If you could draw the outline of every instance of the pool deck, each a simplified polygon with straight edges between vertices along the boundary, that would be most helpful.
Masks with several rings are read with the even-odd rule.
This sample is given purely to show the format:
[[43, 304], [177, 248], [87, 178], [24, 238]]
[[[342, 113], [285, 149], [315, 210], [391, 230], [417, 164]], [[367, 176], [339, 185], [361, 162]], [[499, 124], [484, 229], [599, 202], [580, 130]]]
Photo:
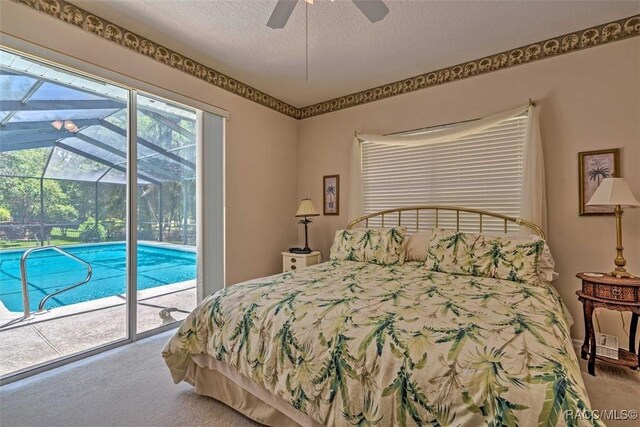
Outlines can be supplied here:
[[[109, 343], [126, 338], [126, 300], [123, 294], [114, 296], [52, 309], [40, 314], [33, 315], [28, 319], [23, 318], [21, 313], [10, 312], [0, 306], [0, 376]], [[182, 282], [138, 291], [137, 316], [137, 332], [147, 331], [177, 321], [183, 320], [196, 305], [196, 280]], [[166, 314], [161, 312], [166, 309], [176, 309]]]

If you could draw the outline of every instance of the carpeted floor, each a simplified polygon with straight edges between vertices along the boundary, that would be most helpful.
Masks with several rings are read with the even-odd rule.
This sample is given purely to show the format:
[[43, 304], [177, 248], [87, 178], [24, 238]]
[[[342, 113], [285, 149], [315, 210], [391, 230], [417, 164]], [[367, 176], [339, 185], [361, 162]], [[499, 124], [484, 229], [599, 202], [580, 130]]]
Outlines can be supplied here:
[[[160, 356], [161, 349], [170, 336], [169, 332], [109, 352], [35, 377], [5, 386], [0, 389], [0, 424], [4, 427], [58, 426], [71, 427], [179, 426], [238, 427], [248, 426], [253, 427], [258, 425], [215, 400], [197, 395], [187, 384], [174, 385]], [[598, 364], [596, 378], [584, 373], [585, 380], [594, 409], [640, 409], [640, 374], [627, 369], [620, 369]], [[638, 426], [637, 421], [606, 421], [609, 426]]]

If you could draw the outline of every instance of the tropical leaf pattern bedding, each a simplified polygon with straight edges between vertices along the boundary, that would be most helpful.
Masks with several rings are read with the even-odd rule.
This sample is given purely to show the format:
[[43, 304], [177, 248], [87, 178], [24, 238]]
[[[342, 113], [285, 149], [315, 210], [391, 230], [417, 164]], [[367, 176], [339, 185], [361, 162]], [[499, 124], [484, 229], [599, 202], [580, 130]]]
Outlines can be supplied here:
[[559, 298], [552, 287], [429, 271], [422, 263], [409, 262], [397, 267], [349, 261], [330, 261], [313, 267], [231, 286], [208, 297], [190, 314], [162, 352], [176, 382], [183, 380], [191, 354], [205, 353], [230, 366], [322, 424], [340, 426], [435, 426], [598, 425], [598, 420], [572, 418], [569, 411], [588, 410], [589, 404]]
[[522, 283], [536, 284], [539, 279], [538, 264], [545, 245], [544, 240], [537, 238], [522, 240], [506, 237], [488, 236], [481, 234], [460, 232], [455, 230], [435, 229], [432, 235], [425, 264], [429, 270], [455, 274], [462, 274], [515, 281]]
[[330, 260], [360, 261], [383, 265], [401, 265], [404, 261], [404, 248], [403, 243], [405, 239], [407, 229], [403, 226], [397, 227], [383, 228], [338, 229], [335, 234], [334, 241], [330, 251]]

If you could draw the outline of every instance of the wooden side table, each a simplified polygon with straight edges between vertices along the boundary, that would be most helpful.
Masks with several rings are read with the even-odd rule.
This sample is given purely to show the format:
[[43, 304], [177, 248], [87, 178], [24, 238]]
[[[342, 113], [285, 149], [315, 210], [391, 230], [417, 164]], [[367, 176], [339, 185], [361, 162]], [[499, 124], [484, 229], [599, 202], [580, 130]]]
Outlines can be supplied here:
[[[588, 363], [588, 371], [591, 375], [595, 375], [595, 358], [606, 362], [635, 369], [639, 367], [640, 351], [636, 355], [636, 332], [638, 325], [638, 318], [640, 314], [640, 278], [616, 278], [603, 273], [579, 273], [575, 275], [582, 280], [582, 290], [575, 292], [583, 305], [585, 328], [585, 339], [581, 349], [581, 358], [586, 359], [589, 352]], [[629, 351], [618, 348], [618, 360], [596, 355], [596, 346], [595, 333], [592, 320], [594, 309], [599, 307], [619, 311], [628, 311], [632, 313], [629, 337]], [[598, 274], [602, 276], [593, 275]]]
[[322, 256], [320, 251], [314, 251], [308, 254], [299, 254], [288, 252], [282, 252], [283, 260], [283, 272], [286, 272], [302, 268], [320, 263]]

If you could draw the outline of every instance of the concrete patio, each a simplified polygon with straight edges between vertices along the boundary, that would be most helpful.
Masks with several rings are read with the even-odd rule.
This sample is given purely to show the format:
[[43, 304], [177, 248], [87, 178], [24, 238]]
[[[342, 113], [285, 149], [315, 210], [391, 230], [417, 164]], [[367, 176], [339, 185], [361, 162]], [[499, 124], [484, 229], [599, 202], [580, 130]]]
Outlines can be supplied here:
[[[126, 337], [126, 301], [124, 295], [120, 295], [53, 309], [25, 320], [5, 312], [2, 317], [0, 329], [0, 376], [38, 365], [58, 358], [94, 348]], [[183, 320], [196, 305], [196, 282], [193, 280], [184, 282], [138, 291], [137, 318], [137, 332], [144, 332], [172, 322]]]

